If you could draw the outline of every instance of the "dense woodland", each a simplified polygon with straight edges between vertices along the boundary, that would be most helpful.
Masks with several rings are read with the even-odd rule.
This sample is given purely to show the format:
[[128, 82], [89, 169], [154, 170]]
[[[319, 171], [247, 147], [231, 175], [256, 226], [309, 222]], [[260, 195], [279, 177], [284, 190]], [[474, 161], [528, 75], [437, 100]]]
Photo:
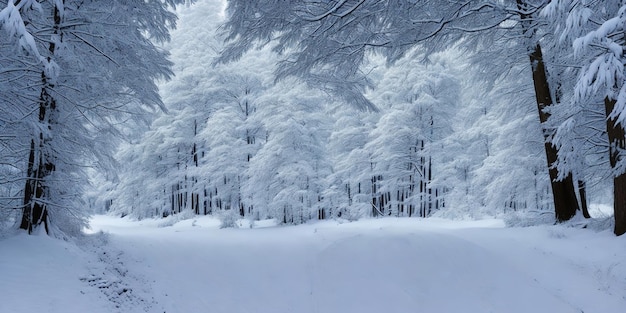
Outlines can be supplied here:
[[[404, 1], [352, 0], [323, 1], [171, 0], [0, 0], [0, 112], [0, 226], [69, 235], [80, 230], [93, 210], [141, 218], [160, 217], [186, 212], [218, 215], [227, 228], [240, 218], [255, 220], [271, 218], [288, 225], [316, 219], [354, 219], [384, 216], [478, 218], [520, 212], [547, 213], [560, 223], [579, 215], [586, 217], [589, 202], [613, 204], [616, 235], [626, 233], [626, 138], [623, 125], [626, 121], [626, 1], [529, 0]], [[204, 20], [202, 25], [185, 22]]]

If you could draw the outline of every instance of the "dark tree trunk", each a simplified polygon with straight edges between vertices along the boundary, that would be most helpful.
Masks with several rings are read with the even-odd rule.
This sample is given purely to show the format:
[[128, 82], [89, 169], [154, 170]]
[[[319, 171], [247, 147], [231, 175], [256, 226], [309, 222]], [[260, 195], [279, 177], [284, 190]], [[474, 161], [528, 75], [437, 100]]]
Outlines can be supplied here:
[[[50, 142], [50, 138], [39, 132], [39, 144], [37, 148], [34, 140], [31, 140], [27, 173], [28, 176], [24, 188], [24, 198], [22, 220], [19, 228], [27, 230], [29, 234], [32, 233], [33, 229], [42, 224], [44, 224], [47, 234], [49, 230], [48, 224], [47, 199], [48, 195], [47, 178], [55, 169], [53, 158], [49, 153], [50, 149], [46, 149]], [[54, 86], [48, 83], [47, 77], [42, 72], [42, 80], [43, 86], [39, 101], [39, 122], [51, 132], [53, 120], [52, 114], [56, 109], [56, 103], [54, 99], [48, 92], [48, 88], [53, 88]]]
[[[605, 107], [607, 119], [607, 132], [610, 145], [609, 151], [610, 155], [609, 159], [611, 167], [614, 169], [622, 159], [620, 152], [626, 150], [626, 138], [624, 128], [614, 119], [609, 117], [615, 106], [617, 100], [612, 100], [607, 97], [605, 100]], [[619, 236], [626, 233], [626, 173], [623, 173], [614, 177], [613, 196], [614, 194], [614, 214], [615, 224], [614, 233]]]
[[584, 181], [580, 180], [578, 180], [578, 188], [579, 192], [580, 204], [582, 211], [583, 215], [586, 219], [591, 217], [588, 210], [586, 194], [586, 189]]
[[[34, 140], [31, 140], [27, 173], [28, 177], [25, 184], [24, 191], [24, 197], [22, 217], [20, 228], [26, 230], [27, 230], [30, 235], [36, 227], [43, 224], [47, 234], [49, 230], [48, 225], [48, 218], [47, 207], [44, 203], [40, 201], [46, 193], [45, 192], [44, 180], [47, 175], [43, 167], [39, 165], [35, 169], [35, 144]], [[38, 163], [41, 164], [41, 157]]]
[[[43, 224], [47, 233], [49, 233], [48, 214], [48, 203], [49, 199], [47, 178], [55, 171], [54, 156], [50, 154], [53, 150], [49, 148], [51, 136], [40, 131], [38, 134], [39, 140], [36, 146], [35, 140], [31, 139], [26, 181], [24, 189], [24, 197], [22, 217], [20, 228], [26, 230], [31, 234], [35, 228]], [[52, 126], [55, 122], [54, 114], [56, 110], [56, 101], [50, 92], [54, 87], [44, 71], [41, 73], [42, 87], [38, 103], [39, 107], [39, 122], [42, 128], [48, 128], [48, 133], [52, 133]], [[55, 4], [53, 11], [53, 34], [60, 34], [61, 17], [59, 9]], [[55, 54], [56, 46], [54, 41], [50, 41], [48, 48], [51, 56]], [[52, 58], [48, 56], [47, 61], [51, 62]]]
[[615, 224], [614, 233], [618, 236], [623, 235], [626, 231], [626, 174], [622, 174], [614, 178], [614, 212]]
[[[562, 180], [557, 180], [558, 176], [558, 170], [553, 166], [558, 158], [558, 149], [549, 142], [549, 135], [544, 128], [544, 144], [551, 183], [555, 208], [555, 214], [557, 221], [562, 222], [571, 219], [579, 209], [579, 205], [577, 199], [573, 181], [571, 172]], [[553, 104], [540, 45], [537, 43], [535, 47], [529, 52], [529, 56], [532, 69], [532, 73], [540, 122], [544, 126], [550, 116], [544, 109]]]
[[544, 138], [544, 144], [552, 190], [555, 209], [555, 217], [558, 222], [566, 221], [572, 218], [579, 209], [579, 206], [571, 172], [562, 180], [557, 180], [558, 176], [558, 172], [554, 165], [558, 158], [558, 149], [549, 142], [549, 134], [544, 126], [550, 116], [545, 109], [553, 103], [540, 44], [534, 39], [535, 29], [534, 25], [533, 6], [529, 5], [526, 0], [516, 0], [519, 12], [524, 37], [528, 40], [528, 53], [531, 66], [533, 80], [536, 99], [540, 122], [542, 126]]

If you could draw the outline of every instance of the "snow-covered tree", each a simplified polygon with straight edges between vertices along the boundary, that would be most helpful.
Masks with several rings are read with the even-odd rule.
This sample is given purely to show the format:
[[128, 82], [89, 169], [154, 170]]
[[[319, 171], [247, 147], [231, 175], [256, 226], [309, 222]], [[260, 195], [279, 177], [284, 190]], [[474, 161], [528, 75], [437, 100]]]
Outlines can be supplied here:
[[[113, 150], [109, 140], [100, 140], [99, 133], [117, 133], [119, 123], [129, 120], [141, 123], [147, 113], [162, 105], [154, 80], [169, 77], [171, 64], [166, 58], [166, 54], [153, 43], [169, 40], [169, 28], [175, 25], [176, 17], [169, 8], [185, 0], [149, 1], [138, 2], [120, 1], [106, 3], [99, 1], [70, 0], [40, 1], [27, 0], [19, 1], [10, 0], [1, 2], [0, 25], [5, 31], [13, 48], [11, 60], [20, 60], [15, 63], [14, 78], [4, 83], [10, 85], [1, 89], [18, 90], [21, 96], [12, 102], [20, 108], [16, 122], [22, 123], [24, 131], [19, 139], [27, 144], [21, 171], [24, 178], [22, 228], [33, 233], [41, 224], [48, 233], [56, 227], [65, 232], [79, 231], [84, 224], [86, 213], [81, 208], [82, 190], [86, 184], [84, 167], [110, 165], [108, 158]], [[12, 87], [13, 83], [29, 86], [23, 89]]]
[[[503, 51], [502, 55], [518, 61], [522, 55], [526, 57], [524, 63], [533, 69], [531, 77], [535, 83], [535, 92], [540, 123], [545, 124], [548, 118], [546, 108], [553, 104], [552, 95], [543, 58], [540, 40], [545, 33], [538, 31], [543, 24], [538, 13], [548, 2], [543, 0], [490, 1], [486, 0], [464, 1], [400, 1], [396, 2], [382, 1], [291, 1], [283, 2], [230, 0], [228, 6], [229, 20], [226, 26], [231, 44], [221, 57], [223, 61], [236, 59], [245, 51], [258, 44], [262, 45], [273, 40], [277, 42], [275, 50], [285, 54], [285, 61], [281, 63], [277, 71], [278, 78], [295, 75], [316, 86], [320, 86], [362, 108], [373, 108], [372, 103], [362, 96], [364, 88], [371, 83], [360, 69], [370, 50], [382, 52], [390, 62], [397, 60], [416, 45], [423, 44], [426, 51], [432, 52], [441, 50], [461, 42], [472, 51], [492, 48], [492, 43], [512, 39], [518, 43], [515, 50]], [[558, 149], [549, 142], [548, 130], [543, 137], [547, 166], [551, 179], [557, 221], [563, 221], [572, 217], [579, 207], [571, 174], [559, 177], [557, 169], [553, 167], [558, 158]], [[488, 78], [497, 77], [498, 73], [487, 73]]]
[[[129, 162], [125, 172], [133, 172], [137, 169], [150, 175], [144, 179], [152, 183], [141, 185], [136, 184], [137, 175], [131, 176], [123, 173], [116, 195], [124, 200], [112, 206], [115, 211], [141, 218], [173, 214], [189, 209], [198, 214], [209, 214], [232, 209], [243, 215], [251, 209], [239, 192], [242, 181], [246, 179], [244, 173], [250, 160], [255, 154], [265, 137], [262, 121], [255, 117], [259, 99], [266, 88], [261, 75], [235, 75], [228, 72], [239, 70], [245, 63], [225, 66], [209, 71], [204, 79], [197, 77], [199, 83], [211, 89], [202, 88], [187, 90], [177, 90], [178, 95], [172, 94], [168, 98], [174, 100], [178, 96], [183, 96], [188, 105], [179, 102], [165, 103], [176, 108], [162, 115], [153, 122], [151, 129], [135, 143], [121, 146], [119, 157]], [[162, 205], [140, 208], [133, 204], [137, 193], [148, 195]], [[147, 190], [152, 192], [140, 191], [147, 186], [156, 186]], [[133, 151], [139, 151], [144, 156], [138, 157]], [[184, 74], [174, 80], [187, 78]]]
[[322, 107], [325, 103], [325, 97], [314, 90], [310, 90], [295, 81], [290, 81], [273, 86], [263, 98], [259, 114], [264, 122], [268, 140], [251, 160], [247, 173], [248, 179], [243, 187], [244, 194], [251, 199], [255, 213], [260, 218], [273, 218], [282, 223], [300, 224], [314, 218], [324, 218], [327, 209], [321, 206], [322, 195], [325, 188], [325, 177], [329, 174], [330, 169], [323, 146], [326, 141], [328, 123], [323, 113]]
[[[256, 151], [261, 140], [256, 140], [263, 128], [254, 117], [258, 98], [270, 79], [273, 59], [267, 50], [254, 51], [240, 61], [226, 65], [211, 66], [222, 45], [216, 30], [223, 19], [221, 15], [222, 1], [205, 0], [188, 7], [176, 8], [181, 20], [178, 28], [172, 32], [174, 40], [165, 45], [177, 62], [173, 68], [176, 77], [159, 85], [164, 104], [170, 111], [161, 114], [153, 123], [150, 130], [138, 140], [120, 147], [119, 157], [129, 161], [121, 171], [119, 185], [113, 194], [122, 201], [114, 201], [112, 209], [118, 213], [129, 214], [139, 218], [172, 214], [185, 210], [191, 210], [198, 214], [216, 213], [226, 207], [227, 198], [240, 200], [240, 195], [229, 194], [224, 183], [224, 175], [231, 175], [234, 166], [239, 174], [245, 170], [245, 164], [238, 163], [239, 160], [249, 160]], [[147, 170], [146, 186], [135, 183], [136, 177], [126, 175], [136, 169]], [[145, 207], [137, 207], [135, 196], [138, 192], [148, 197]], [[228, 190], [236, 190], [236, 186], [229, 185], [241, 178], [229, 179]], [[223, 119], [229, 115], [233, 120]], [[229, 158], [225, 157], [224, 152], [228, 152]], [[230, 142], [221, 136], [231, 138]], [[144, 154], [140, 158], [135, 153]], [[147, 185], [150, 189], [142, 191]]]
[[368, 78], [359, 69], [368, 56], [367, 50], [378, 49], [391, 59], [398, 59], [416, 43], [431, 39], [436, 35], [447, 39], [434, 41], [433, 50], [443, 48], [456, 39], [462, 38], [464, 31], [495, 27], [511, 16], [498, 3], [487, 1], [423, 1], [418, 3], [410, 1], [258, 1], [230, 0], [227, 7], [228, 21], [225, 26], [231, 43], [222, 55], [222, 61], [237, 59], [246, 51], [258, 44], [262, 45], [272, 41], [276, 42], [275, 51], [285, 54], [285, 59], [279, 66], [277, 73], [279, 78], [295, 75], [319, 88], [323, 88], [340, 97], [363, 108], [372, 108], [371, 102], [363, 95], [364, 87], [368, 85]]
[[[566, 107], [579, 114], [572, 114], [561, 123], [555, 137], [555, 142], [572, 150], [580, 149], [588, 155], [600, 152], [608, 153], [608, 159], [611, 170], [609, 175], [613, 177], [613, 191], [615, 218], [615, 235], [623, 235], [626, 231], [626, 177], [622, 151], [626, 148], [624, 126], [626, 118], [626, 77], [624, 67], [624, 48], [626, 41], [623, 34], [626, 29], [626, 4], [622, 1], [608, 1], [584, 2], [561, 0], [550, 4], [543, 12], [554, 20], [555, 28], [561, 33], [560, 40], [573, 48], [570, 52], [582, 66]], [[560, 167], [580, 167], [579, 162], [566, 157], [561, 158]], [[572, 133], [580, 133], [581, 128], [584, 132], [584, 144], [573, 142]], [[598, 132], [602, 136], [607, 136], [606, 145], [600, 142]], [[597, 129], [606, 129], [606, 135], [600, 133]], [[590, 145], [592, 149], [584, 149]]]
[[572, 173], [568, 172], [559, 173], [556, 167], [560, 152], [557, 147], [550, 142], [550, 136], [553, 130], [547, 124], [550, 114], [549, 110], [555, 103], [555, 91], [560, 81], [550, 81], [550, 74], [546, 64], [541, 39], [547, 31], [541, 28], [537, 21], [541, 21], [539, 11], [549, 1], [541, 0], [516, 0], [519, 18], [519, 27], [522, 37], [522, 44], [525, 48], [529, 60], [539, 120], [543, 126], [544, 147], [551, 184], [556, 217], [557, 221], [565, 221], [570, 219], [579, 211], [580, 207], [577, 196]]
[[[265, 132], [262, 120], [258, 118], [257, 113], [260, 99], [266, 91], [266, 86], [261, 75], [255, 74], [237, 75], [229, 74], [225, 69], [219, 74], [218, 85], [222, 86], [221, 96], [214, 105], [216, 109], [206, 122], [206, 126], [200, 137], [205, 143], [207, 152], [202, 163], [201, 170], [205, 175], [205, 183], [207, 187], [208, 200], [211, 207], [220, 210], [235, 210], [238, 215], [245, 216], [252, 212], [252, 206], [246, 198], [241, 194], [241, 187], [249, 177], [245, 173], [251, 160], [257, 152], [265, 139]], [[260, 74], [263, 72], [263, 65], [259, 65]], [[230, 71], [237, 69], [229, 66]], [[251, 56], [250, 61], [255, 58]], [[239, 66], [244, 66], [242, 62]]]
[[443, 165], [445, 149], [442, 145], [444, 140], [451, 132], [452, 119], [460, 98], [460, 84], [444, 58], [432, 56], [431, 64], [422, 64], [415, 52], [401, 59], [386, 71], [381, 81], [377, 84], [372, 101], [381, 108], [381, 116], [376, 127], [371, 133], [371, 139], [367, 145], [372, 157], [374, 187], [377, 191], [373, 205], [379, 213], [386, 214], [411, 216], [415, 214], [425, 217], [443, 206], [443, 190], [451, 187], [434, 185], [435, 178], [438, 174], [436, 167]]
[[[447, 152], [444, 156], [437, 179], [439, 183], [448, 187], [445, 197], [446, 209], [438, 212], [437, 215], [455, 218], [468, 217], [479, 217], [485, 215], [493, 215], [492, 211], [485, 205], [483, 186], [476, 181], [476, 170], [482, 166], [484, 159], [490, 155], [493, 138], [498, 136], [499, 132], [494, 130], [494, 119], [488, 113], [495, 109], [495, 104], [487, 95], [488, 86], [484, 81], [470, 79], [466, 76], [461, 76], [461, 105], [457, 107], [452, 118], [452, 134], [443, 140], [443, 145]], [[462, 68], [463, 72], [467, 72], [467, 68]]]
[[595, 30], [578, 39], [574, 43], [575, 52], [579, 52], [584, 49], [589, 49], [595, 58], [581, 70], [576, 92], [576, 96], [582, 98], [593, 96], [600, 96], [604, 98], [604, 102], [606, 118], [606, 124], [609, 146], [609, 158], [614, 182], [613, 186], [615, 227], [614, 231], [617, 236], [626, 233], [626, 159], [623, 154], [626, 149], [625, 125], [626, 121], [626, 79], [624, 50], [626, 46], [626, 39], [623, 35], [626, 31], [626, 5], [622, 4], [616, 16], [607, 20]]
[[[535, 118], [536, 112], [528, 99], [533, 97], [529, 82], [518, 75], [509, 78], [488, 95], [490, 104], [485, 113], [477, 122], [480, 127], [488, 129], [489, 133], [487, 147], [488, 151], [481, 164], [474, 171], [473, 184], [476, 188], [477, 195], [484, 206], [488, 214], [496, 215], [503, 212], [527, 209], [545, 211], [553, 208], [549, 197], [550, 183], [548, 175], [543, 169], [545, 162], [542, 157], [542, 141], [536, 139], [541, 135], [541, 126]], [[503, 94], [516, 94], [516, 99], [499, 96]]]
[[353, 220], [372, 215], [372, 163], [370, 153], [365, 147], [369, 139], [369, 133], [374, 127], [378, 114], [371, 112], [362, 112], [340, 103], [330, 115], [335, 120], [327, 146], [328, 155], [333, 169], [332, 173], [327, 177], [327, 189], [324, 194], [326, 205], [332, 211], [329, 217], [338, 217]]
[[158, 216], [165, 216], [195, 207], [198, 202], [192, 191], [194, 180], [194, 173], [197, 166], [197, 156], [194, 152], [194, 137], [197, 131], [194, 127], [194, 123], [198, 117], [197, 112], [191, 108], [180, 110], [173, 110], [166, 114], [160, 116], [153, 121], [150, 130], [146, 131], [142, 137], [135, 142], [121, 144], [116, 157], [122, 168], [118, 175], [116, 185], [110, 194], [105, 194], [103, 201], [113, 198], [112, 210], [125, 215], [129, 214], [139, 218]]

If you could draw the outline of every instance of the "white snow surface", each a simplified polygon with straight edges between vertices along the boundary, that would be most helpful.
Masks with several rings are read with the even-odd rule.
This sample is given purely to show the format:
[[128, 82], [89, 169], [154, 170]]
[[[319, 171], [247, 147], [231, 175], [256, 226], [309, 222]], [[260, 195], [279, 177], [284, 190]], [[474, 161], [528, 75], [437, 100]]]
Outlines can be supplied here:
[[197, 217], [187, 220], [153, 220], [135, 221], [107, 216], [94, 216], [88, 235], [71, 243], [42, 236], [15, 235], [0, 239], [0, 313], [33, 312], [163, 312], [172, 313], [215, 312], [241, 313], [376, 312], [544, 312], [601, 313], [624, 312], [626, 305], [626, 237], [615, 237], [612, 233], [556, 226], [505, 228], [501, 220], [455, 221], [439, 219], [390, 218], [365, 220], [356, 222], [326, 221], [297, 226], [274, 226], [272, 222], [255, 223], [255, 228], [220, 229], [218, 220], [208, 217]]

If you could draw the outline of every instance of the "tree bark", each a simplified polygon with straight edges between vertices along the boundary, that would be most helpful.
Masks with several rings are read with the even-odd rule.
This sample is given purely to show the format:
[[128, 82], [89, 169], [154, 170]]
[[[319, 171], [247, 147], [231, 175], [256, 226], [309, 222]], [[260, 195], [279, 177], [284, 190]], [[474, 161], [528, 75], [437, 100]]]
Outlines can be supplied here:
[[[50, 149], [46, 149], [51, 140], [40, 131], [39, 134], [39, 144], [37, 148], [34, 139], [31, 139], [27, 172], [28, 177], [25, 184], [24, 191], [23, 213], [20, 228], [26, 230], [31, 234], [35, 228], [43, 224], [47, 233], [49, 233], [47, 205], [48, 189], [46, 178], [51, 175], [55, 168], [53, 161], [53, 157], [49, 154]], [[42, 73], [43, 86], [39, 101], [39, 123], [46, 127], [51, 131], [52, 117], [52, 113], [56, 108], [56, 103], [54, 99], [48, 92], [47, 88], [53, 87], [48, 81], [47, 77]]]
[[580, 204], [584, 218], [591, 218], [588, 209], [586, 193], [586, 187], [584, 181], [580, 180], [578, 180], [578, 188], [579, 192]]
[[571, 172], [562, 180], [558, 181], [558, 170], [553, 167], [558, 158], [558, 149], [549, 142], [549, 134], [544, 126], [548, 120], [549, 116], [545, 109], [553, 103], [540, 44], [534, 39], [535, 29], [534, 25], [533, 6], [529, 5], [528, 0], [516, 0], [517, 5], [519, 12], [524, 37], [528, 40], [528, 53], [531, 66], [533, 80], [539, 117], [543, 132], [544, 138], [544, 145], [551, 184], [555, 209], [555, 217], [558, 222], [566, 221], [572, 218], [579, 209], [579, 205], [576, 194]]
[[[35, 138], [31, 139], [30, 145], [29, 158], [27, 168], [27, 177], [24, 189], [24, 197], [22, 217], [20, 228], [26, 230], [30, 234], [39, 226], [43, 224], [45, 228], [46, 233], [49, 233], [48, 213], [49, 191], [47, 179], [55, 170], [54, 158], [51, 154], [53, 150], [48, 147], [51, 142], [52, 125], [54, 124], [54, 113], [56, 110], [56, 101], [50, 92], [54, 87], [47, 76], [45, 70], [41, 72], [42, 87], [38, 103], [39, 107], [39, 113], [38, 120], [41, 129], [47, 128], [47, 134], [40, 130], [37, 135], [39, 138], [37, 146], [35, 143]], [[55, 3], [53, 11], [53, 34], [60, 34], [61, 17], [59, 9]], [[50, 63], [56, 49], [56, 45], [54, 41], [50, 41], [48, 48], [50, 55], [46, 60]]]
[[[549, 135], [544, 127], [543, 129], [544, 137], [544, 144], [552, 190], [555, 209], [555, 216], [558, 222], [566, 221], [572, 218], [579, 209], [579, 204], [576, 195], [572, 175], [570, 172], [563, 180], [558, 180], [558, 170], [553, 166], [558, 158], [558, 149], [549, 142]], [[540, 44], [538, 42], [529, 52], [529, 56], [532, 69], [532, 73], [539, 117], [541, 125], [545, 125], [550, 115], [545, 110], [548, 106], [552, 105], [552, 99], [548, 82]]]
[[31, 140], [27, 173], [28, 177], [25, 184], [24, 191], [24, 197], [22, 217], [20, 228], [26, 230], [30, 235], [33, 231], [33, 229], [42, 224], [44, 225], [47, 233], [48, 233], [48, 227], [47, 210], [46, 205], [37, 200], [42, 198], [45, 193], [45, 188], [43, 185], [42, 169], [39, 165], [35, 170], [35, 144], [34, 140]]
[[[609, 152], [609, 158], [611, 166], [614, 170], [623, 157], [620, 152], [626, 150], [626, 139], [624, 127], [617, 123], [616, 119], [609, 117], [615, 106], [616, 101], [605, 97], [605, 107], [607, 119], [607, 132], [610, 145]], [[614, 216], [615, 222], [614, 233], [618, 236], [623, 235], [626, 231], [626, 173], [622, 173], [614, 177], [613, 193], [614, 197]]]

